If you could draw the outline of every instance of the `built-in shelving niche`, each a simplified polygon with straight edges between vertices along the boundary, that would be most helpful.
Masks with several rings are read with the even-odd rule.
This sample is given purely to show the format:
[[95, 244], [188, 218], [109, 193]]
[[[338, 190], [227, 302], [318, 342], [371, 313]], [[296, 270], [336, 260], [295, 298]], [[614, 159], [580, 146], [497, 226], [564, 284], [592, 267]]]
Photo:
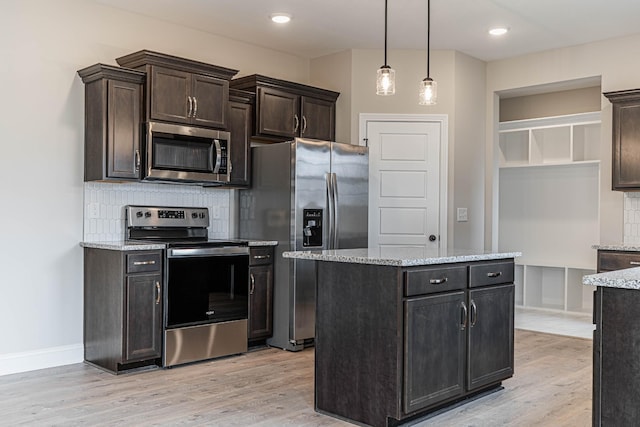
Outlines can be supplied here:
[[516, 294], [516, 305], [527, 307], [573, 312], [589, 313], [592, 309], [593, 289], [582, 285], [582, 276], [596, 272], [596, 253], [591, 247], [599, 242], [600, 112], [536, 119], [504, 122], [499, 125], [499, 189], [498, 242], [500, 251], [521, 251], [524, 255], [518, 259], [515, 272]]

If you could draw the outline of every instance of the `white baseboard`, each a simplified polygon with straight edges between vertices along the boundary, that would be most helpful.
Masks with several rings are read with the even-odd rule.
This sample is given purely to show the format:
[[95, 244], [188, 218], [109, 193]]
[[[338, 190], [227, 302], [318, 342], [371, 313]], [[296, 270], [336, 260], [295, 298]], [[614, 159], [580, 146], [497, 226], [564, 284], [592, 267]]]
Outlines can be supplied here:
[[84, 350], [82, 344], [71, 345], [47, 348], [33, 351], [5, 354], [0, 354], [0, 376], [5, 375], [41, 369], [77, 363], [81, 363], [84, 359]]

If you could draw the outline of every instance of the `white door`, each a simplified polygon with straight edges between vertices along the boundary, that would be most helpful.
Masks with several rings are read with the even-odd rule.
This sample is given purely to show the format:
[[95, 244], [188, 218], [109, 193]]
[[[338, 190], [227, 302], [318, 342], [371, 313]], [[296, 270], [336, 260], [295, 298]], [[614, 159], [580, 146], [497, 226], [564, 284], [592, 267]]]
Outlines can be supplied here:
[[441, 175], [442, 171], [446, 172], [446, 128], [446, 120], [402, 121], [376, 120], [367, 120], [363, 123], [369, 148], [369, 247], [379, 247], [383, 253], [385, 248], [401, 246], [410, 246], [428, 249], [446, 247], [446, 216], [442, 213], [446, 205], [446, 175]]

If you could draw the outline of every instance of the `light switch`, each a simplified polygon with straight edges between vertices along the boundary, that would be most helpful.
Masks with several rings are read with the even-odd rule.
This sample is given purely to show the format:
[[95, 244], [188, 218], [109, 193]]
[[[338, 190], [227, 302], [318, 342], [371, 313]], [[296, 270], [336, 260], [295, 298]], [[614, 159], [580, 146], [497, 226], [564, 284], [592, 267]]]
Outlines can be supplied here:
[[468, 212], [467, 208], [457, 208], [457, 221], [460, 222], [464, 222], [468, 221]]

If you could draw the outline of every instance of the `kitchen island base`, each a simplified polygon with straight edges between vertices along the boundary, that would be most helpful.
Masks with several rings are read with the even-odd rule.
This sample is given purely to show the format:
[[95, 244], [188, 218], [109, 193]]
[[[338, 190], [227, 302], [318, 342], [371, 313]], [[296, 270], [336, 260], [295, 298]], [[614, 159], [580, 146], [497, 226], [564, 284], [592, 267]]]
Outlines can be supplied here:
[[492, 259], [487, 261], [452, 263], [411, 267], [338, 262], [317, 262], [317, 290], [315, 360], [315, 407], [318, 412], [359, 424], [380, 427], [395, 426], [464, 403], [485, 393], [501, 389], [501, 381], [513, 375], [513, 327], [514, 305], [513, 259]]

